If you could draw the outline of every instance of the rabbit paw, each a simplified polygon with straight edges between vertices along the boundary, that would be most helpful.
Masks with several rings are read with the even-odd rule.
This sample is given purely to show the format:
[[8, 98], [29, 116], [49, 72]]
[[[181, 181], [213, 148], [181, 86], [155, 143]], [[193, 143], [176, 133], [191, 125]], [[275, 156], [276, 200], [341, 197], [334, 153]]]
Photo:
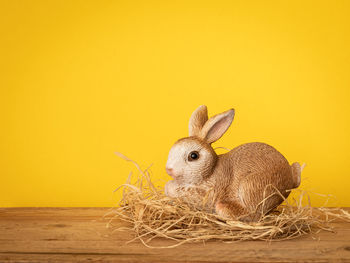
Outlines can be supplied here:
[[225, 205], [223, 203], [219, 202], [217, 204], [216, 202], [215, 208], [215, 212], [220, 216], [224, 218], [228, 218], [229, 216], [228, 212]]
[[239, 204], [235, 202], [227, 202], [219, 201], [221, 202], [217, 202], [215, 206], [215, 210], [218, 215], [224, 218], [231, 219], [238, 219], [239, 217], [240, 216], [245, 213], [245, 209]]

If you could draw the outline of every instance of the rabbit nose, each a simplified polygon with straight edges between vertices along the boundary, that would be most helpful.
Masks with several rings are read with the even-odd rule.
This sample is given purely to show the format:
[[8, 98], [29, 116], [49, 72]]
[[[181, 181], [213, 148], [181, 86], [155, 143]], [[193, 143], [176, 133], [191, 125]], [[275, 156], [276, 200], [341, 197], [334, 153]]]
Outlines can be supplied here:
[[173, 171], [173, 169], [171, 168], [166, 167], [166, 171], [168, 175], [172, 175]]

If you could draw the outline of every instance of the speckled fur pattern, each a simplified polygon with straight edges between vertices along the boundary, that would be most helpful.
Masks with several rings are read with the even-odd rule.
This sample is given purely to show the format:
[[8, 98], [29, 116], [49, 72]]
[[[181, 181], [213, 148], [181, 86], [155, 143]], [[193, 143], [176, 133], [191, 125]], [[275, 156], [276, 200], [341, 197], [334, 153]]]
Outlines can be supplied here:
[[[214, 116], [208, 120], [206, 106], [202, 105], [192, 114], [189, 125], [189, 131], [190, 137], [183, 138], [177, 141], [170, 151], [166, 168], [168, 173], [175, 179], [166, 183], [165, 190], [166, 195], [195, 201], [200, 199], [209, 188], [214, 190], [209, 196], [213, 211], [224, 217], [231, 218], [236, 218], [247, 221], [253, 221], [258, 219], [260, 215], [265, 214], [283, 202], [282, 196], [287, 199], [290, 190], [299, 186], [301, 170], [299, 163], [289, 164], [285, 157], [273, 147], [265, 143], [255, 142], [243, 144], [224, 154], [217, 155], [210, 144], [223, 135], [233, 121], [234, 113], [233, 109]], [[200, 157], [194, 161], [189, 161], [187, 155], [196, 150]]]

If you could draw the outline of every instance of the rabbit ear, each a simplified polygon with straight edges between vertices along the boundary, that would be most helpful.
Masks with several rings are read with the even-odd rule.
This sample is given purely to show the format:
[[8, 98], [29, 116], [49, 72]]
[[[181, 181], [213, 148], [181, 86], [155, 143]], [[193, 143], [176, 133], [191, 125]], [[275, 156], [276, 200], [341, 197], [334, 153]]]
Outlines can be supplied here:
[[204, 140], [208, 143], [210, 144], [214, 142], [220, 138], [224, 134], [231, 124], [233, 120], [235, 112], [233, 108], [229, 110], [224, 112], [220, 114], [218, 114], [210, 118], [205, 124], [202, 129], [199, 137]]
[[201, 105], [193, 112], [189, 121], [189, 136], [199, 136], [202, 128], [208, 119], [207, 107], [205, 105]]

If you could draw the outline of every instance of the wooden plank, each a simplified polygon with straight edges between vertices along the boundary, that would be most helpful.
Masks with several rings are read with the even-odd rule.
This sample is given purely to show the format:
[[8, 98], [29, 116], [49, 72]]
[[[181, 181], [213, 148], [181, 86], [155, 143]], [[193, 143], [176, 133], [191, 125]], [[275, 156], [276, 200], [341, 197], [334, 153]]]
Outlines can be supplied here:
[[[133, 233], [127, 232], [117, 232], [112, 234], [106, 227], [107, 220], [101, 217], [110, 209], [106, 208], [0, 208], [0, 262], [70, 262], [74, 261], [91, 262], [191, 262], [320, 262], [350, 262], [350, 223], [336, 221], [334, 225], [337, 233], [323, 232], [318, 235], [319, 240], [315, 240], [310, 236], [305, 236], [297, 239], [280, 242], [249, 241], [232, 243], [211, 242], [192, 244], [185, 244], [179, 247], [171, 249], [151, 249], [143, 246], [138, 240], [127, 245], [124, 243], [133, 237]], [[153, 245], [157, 246], [173, 244], [168, 240], [156, 239]]]

